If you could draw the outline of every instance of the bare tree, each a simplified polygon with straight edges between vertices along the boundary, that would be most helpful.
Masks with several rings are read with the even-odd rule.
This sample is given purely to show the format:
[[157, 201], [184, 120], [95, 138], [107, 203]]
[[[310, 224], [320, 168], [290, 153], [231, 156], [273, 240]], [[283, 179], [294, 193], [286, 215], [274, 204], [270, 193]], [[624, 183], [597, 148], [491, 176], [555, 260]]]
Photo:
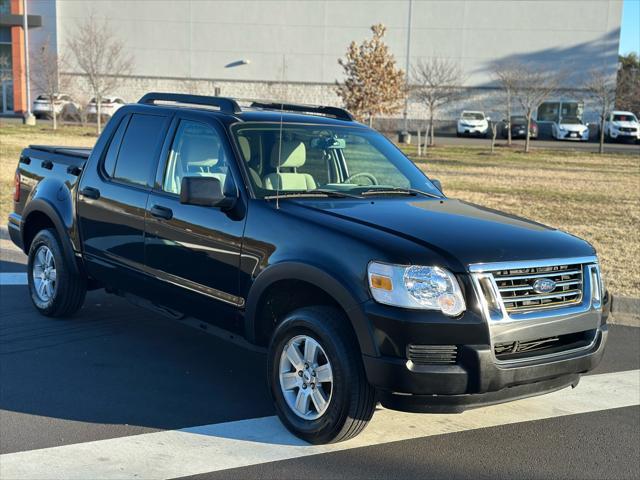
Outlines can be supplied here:
[[430, 145], [434, 145], [434, 118], [437, 111], [442, 107], [458, 98], [462, 90], [461, 86], [464, 81], [462, 69], [458, 64], [449, 59], [430, 58], [426, 60], [420, 60], [412, 71], [412, 95], [419, 101], [425, 105], [428, 111], [429, 120], [428, 127], [430, 131]]
[[34, 62], [37, 66], [32, 75], [32, 81], [39, 91], [46, 95], [49, 99], [51, 116], [53, 124], [53, 130], [57, 129], [58, 112], [56, 110], [55, 103], [57, 95], [68, 87], [68, 77], [60, 76], [60, 69], [65, 67], [66, 61], [64, 57], [57, 54], [55, 50], [51, 48], [50, 44], [47, 40], [37, 52], [34, 52]]
[[97, 132], [101, 134], [101, 110], [102, 100], [104, 96], [115, 91], [123, 83], [123, 76], [130, 74], [132, 69], [133, 63], [131, 56], [126, 53], [124, 42], [117, 37], [113, 32], [108, 21], [99, 21], [92, 13], [85, 21], [77, 24], [74, 31], [69, 34], [68, 46], [79, 68], [85, 76], [87, 84], [96, 101], [97, 117]]
[[563, 71], [544, 71], [539, 66], [527, 64], [517, 64], [517, 76], [515, 80], [514, 97], [518, 101], [524, 112], [527, 121], [525, 147], [525, 152], [530, 152], [530, 135], [531, 123], [533, 112], [537, 109], [540, 104], [558, 92], [566, 75]]
[[599, 115], [599, 153], [604, 153], [605, 127], [605, 123], [611, 112], [615, 104], [616, 92], [616, 81], [614, 76], [605, 74], [602, 70], [595, 69], [590, 72], [589, 76], [584, 85], [584, 89], [587, 94], [592, 100], [597, 107]]
[[507, 144], [512, 146], [511, 120], [514, 94], [516, 90], [517, 80], [519, 78], [517, 65], [513, 63], [498, 63], [493, 66], [492, 71], [494, 79], [497, 81], [504, 93], [505, 97], [505, 107], [507, 134]]
[[354, 42], [349, 45], [346, 58], [337, 60], [344, 70], [345, 80], [343, 84], [337, 83], [337, 93], [342, 99], [346, 107], [361, 119], [367, 120], [370, 126], [375, 115], [396, 113], [402, 108], [402, 104], [405, 94], [405, 74], [401, 69], [397, 68], [395, 59], [383, 39], [386, 29], [383, 24], [372, 25], [373, 38], [365, 41], [359, 45]]

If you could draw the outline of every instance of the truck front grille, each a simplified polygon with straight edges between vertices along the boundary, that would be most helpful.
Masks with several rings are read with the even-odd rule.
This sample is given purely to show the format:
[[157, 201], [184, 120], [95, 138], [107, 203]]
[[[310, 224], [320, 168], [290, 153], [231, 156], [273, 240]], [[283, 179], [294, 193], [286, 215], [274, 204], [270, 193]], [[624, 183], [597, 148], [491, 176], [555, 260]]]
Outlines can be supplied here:
[[561, 307], [581, 303], [583, 294], [583, 264], [564, 265], [513, 269], [496, 271], [492, 273], [505, 308], [508, 313]]
[[407, 348], [407, 358], [417, 365], [444, 365], [455, 364], [457, 359], [457, 346], [453, 345], [416, 345], [410, 344]]

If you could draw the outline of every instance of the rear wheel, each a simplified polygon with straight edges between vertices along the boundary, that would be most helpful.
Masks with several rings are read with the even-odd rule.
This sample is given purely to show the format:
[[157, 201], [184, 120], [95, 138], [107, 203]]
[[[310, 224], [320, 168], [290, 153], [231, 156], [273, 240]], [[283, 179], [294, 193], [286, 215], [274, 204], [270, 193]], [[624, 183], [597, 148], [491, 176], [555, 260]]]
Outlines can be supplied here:
[[58, 317], [69, 316], [76, 312], [83, 304], [86, 292], [86, 280], [75, 273], [70, 263], [73, 259], [65, 258], [62, 248], [55, 232], [51, 228], [39, 231], [30, 245], [28, 261], [28, 281], [31, 298], [34, 305], [40, 313], [47, 316]]
[[338, 310], [328, 307], [305, 307], [290, 313], [276, 328], [269, 347], [268, 368], [270, 387], [278, 415], [286, 427], [297, 436], [313, 444], [331, 443], [346, 440], [359, 434], [365, 427], [372, 416], [375, 408], [375, 391], [367, 381], [361, 359], [359, 347], [347, 318]]

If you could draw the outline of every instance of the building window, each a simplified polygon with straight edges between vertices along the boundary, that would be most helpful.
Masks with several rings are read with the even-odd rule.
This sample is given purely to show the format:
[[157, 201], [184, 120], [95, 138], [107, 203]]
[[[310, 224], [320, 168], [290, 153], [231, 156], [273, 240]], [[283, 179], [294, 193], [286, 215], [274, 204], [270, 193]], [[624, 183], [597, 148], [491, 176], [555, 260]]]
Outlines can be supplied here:
[[11, 11], [10, 0], [0, 0], [0, 15], [10, 15]]

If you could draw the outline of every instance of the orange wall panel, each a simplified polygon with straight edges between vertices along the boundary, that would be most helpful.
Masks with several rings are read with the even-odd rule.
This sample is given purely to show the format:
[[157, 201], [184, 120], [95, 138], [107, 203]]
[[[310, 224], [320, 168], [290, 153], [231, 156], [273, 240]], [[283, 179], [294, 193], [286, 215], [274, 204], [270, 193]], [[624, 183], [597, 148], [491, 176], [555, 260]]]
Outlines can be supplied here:
[[[26, 96], [26, 77], [25, 62], [24, 39], [24, 32], [22, 27], [15, 26], [11, 28], [12, 56], [13, 69], [12, 73], [13, 79], [14, 109], [15, 113], [23, 113], [27, 111]], [[11, 0], [11, 14], [23, 14], [22, 4], [22, 0]]]

